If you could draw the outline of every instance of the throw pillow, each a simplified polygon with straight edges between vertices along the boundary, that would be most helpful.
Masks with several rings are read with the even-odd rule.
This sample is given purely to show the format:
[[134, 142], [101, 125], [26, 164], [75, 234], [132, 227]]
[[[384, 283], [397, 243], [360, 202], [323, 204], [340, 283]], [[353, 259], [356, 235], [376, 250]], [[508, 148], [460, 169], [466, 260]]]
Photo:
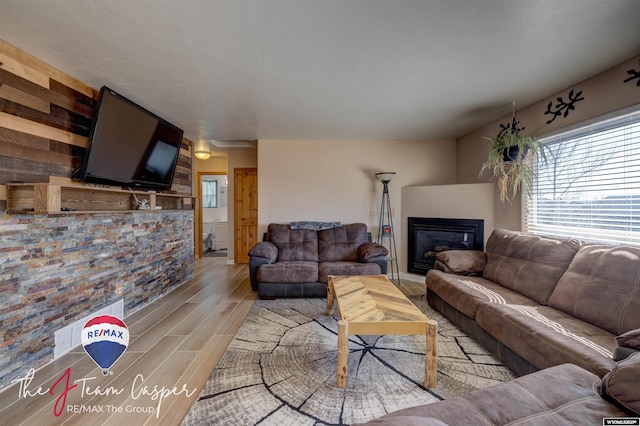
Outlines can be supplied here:
[[640, 350], [640, 329], [636, 329], [627, 332], [615, 338], [616, 345], [619, 347], [626, 347], [631, 348], [636, 350]]
[[374, 257], [387, 256], [388, 252], [387, 248], [379, 244], [375, 243], [365, 243], [358, 247], [358, 258], [362, 261], [366, 261]]
[[464, 275], [479, 275], [483, 270], [487, 261], [486, 253], [481, 251], [471, 250], [447, 250], [436, 254], [436, 259], [443, 263], [445, 267], [445, 272]]
[[637, 386], [640, 382], [640, 353], [636, 353], [623, 360], [618, 362], [615, 367], [600, 380], [596, 384], [596, 392], [605, 399], [620, 407], [640, 416], [640, 393]]

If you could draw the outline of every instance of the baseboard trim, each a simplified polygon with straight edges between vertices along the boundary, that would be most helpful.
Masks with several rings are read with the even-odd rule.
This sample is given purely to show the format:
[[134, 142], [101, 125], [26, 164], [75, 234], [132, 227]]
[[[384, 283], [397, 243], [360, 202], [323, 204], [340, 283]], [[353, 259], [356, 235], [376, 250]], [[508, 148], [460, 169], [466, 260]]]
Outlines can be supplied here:
[[400, 272], [400, 278], [406, 280], [418, 283], [424, 283], [425, 281], [425, 276], [415, 274], [407, 273], [402, 272], [401, 274]]

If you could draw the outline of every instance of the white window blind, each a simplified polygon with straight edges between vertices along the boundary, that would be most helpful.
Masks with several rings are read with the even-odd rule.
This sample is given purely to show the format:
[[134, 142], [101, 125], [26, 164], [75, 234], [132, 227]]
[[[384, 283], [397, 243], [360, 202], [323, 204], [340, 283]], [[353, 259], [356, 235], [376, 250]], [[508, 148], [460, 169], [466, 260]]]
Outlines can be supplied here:
[[540, 157], [536, 158], [534, 167], [536, 172], [531, 193], [523, 198], [523, 229], [538, 234], [577, 238], [589, 241], [601, 241], [640, 245], [640, 111], [631, 113], [541, 140], [546, 146], [546, 162]]

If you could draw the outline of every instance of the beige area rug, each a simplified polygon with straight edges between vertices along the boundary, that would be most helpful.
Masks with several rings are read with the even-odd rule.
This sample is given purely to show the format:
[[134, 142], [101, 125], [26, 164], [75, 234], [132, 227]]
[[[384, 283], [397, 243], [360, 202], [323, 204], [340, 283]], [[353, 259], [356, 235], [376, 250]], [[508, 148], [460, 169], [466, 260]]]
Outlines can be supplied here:
[[258, 300], [255, 304], [183, 422], [184, 425], [341, 425], [367, 421], [400, 409], [452, 397], [512, 379], [514, 375], [491, 355], [441, 315], [429, 308], [423, 297], [411, 299], [429, 318], [438, 321], [438, 375], [435, 389], [423, 388], [426, 336], [350, 336], [347, 387], [343, 389], [336, 387], [337, 338], [337, 316], [325, 316], [326, 303], [325, 299], [302, 299]]

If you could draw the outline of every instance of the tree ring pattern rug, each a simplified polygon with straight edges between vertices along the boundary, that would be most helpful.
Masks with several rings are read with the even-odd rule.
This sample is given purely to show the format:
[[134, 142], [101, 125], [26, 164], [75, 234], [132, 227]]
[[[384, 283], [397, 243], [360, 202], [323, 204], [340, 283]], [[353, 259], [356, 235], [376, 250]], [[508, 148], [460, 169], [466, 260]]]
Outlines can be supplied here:
[[349, 336], [347, 388], [336, 388], [337, 338], [337, 310], [332, 317], [325, 315], [326, 299], [307, 299], [257, 300], [184, 420], [182, 425], [346, 425], [370, 420], [400, 409], [437, 401], [510, 380], [516, 376], [495, 358], [427, 304], [422, 296], [411, 297], [412, 302], [430, 318], [438, 321], [438, 371], [436, 388], [428, 389], [423, 386], [426, 342], [423, 335]]

